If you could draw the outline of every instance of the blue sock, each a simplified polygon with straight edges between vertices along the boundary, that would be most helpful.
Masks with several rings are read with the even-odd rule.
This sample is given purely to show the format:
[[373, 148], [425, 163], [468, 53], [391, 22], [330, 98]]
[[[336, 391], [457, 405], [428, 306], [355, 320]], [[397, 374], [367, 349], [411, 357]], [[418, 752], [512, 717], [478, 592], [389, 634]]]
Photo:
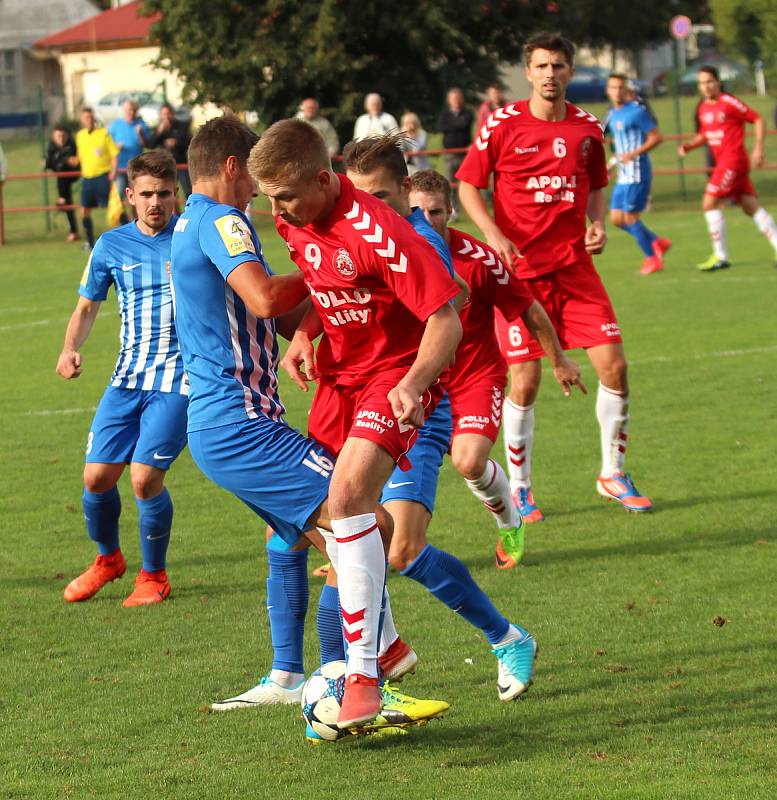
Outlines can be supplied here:
[[291, 672], [304, 673], [303, 654], [304, 625], [309, 596], [307, 570], [307, 550], [297, 551], [279, 549], [273, 540], [280, 539], [275, 533], [267, 547], [269, 567], [269, 576], [267, 580], [267, 605], [274, 651], [272, 668]]
[[438, 599], [484, 633], [491, 644], [496, 644], [504, 638], [508, 631], [509, 621], [499, 613], [491, 601], [475, 582], [464, 564], [453, 556], [428, 544], [401, 574], [411, 578], [424, 586]]
[[87, 531], [90, 538], [97, 543], [99, 555], [107, 555], [119, 549], [119, 519], [121, 511], [121, 502], [118, 489], [115, 485], [112, 489], [102, 493], [93, 493], [83, 489], [82, 502]]
[[317, 622], [320, 650], [320, 661], [321, 665], [338, 660], [345, 660], [345, 649], [339, 603], [339, 595], [337, 587], [331, 586], [325, 584], [320, 595], [318, 609]]
[[653, 241], [658, 238], [656, 234], [645, 226], [640, 219], [636, 223], [629, 225], [624, 225], [622, 228], [635, 238], [638, 245], [646, 256], [650, 256], [654, 255], [652, 247]]
[[139, 516], [140, 544], [143, 569], [147, 572], [153, 572], [166, 569], [166, 553], [168, 548], [173, 515], [173, 506], [168, 490], [164, 488], [160, 494], [150, 499], [143, 499], [135, 498]]

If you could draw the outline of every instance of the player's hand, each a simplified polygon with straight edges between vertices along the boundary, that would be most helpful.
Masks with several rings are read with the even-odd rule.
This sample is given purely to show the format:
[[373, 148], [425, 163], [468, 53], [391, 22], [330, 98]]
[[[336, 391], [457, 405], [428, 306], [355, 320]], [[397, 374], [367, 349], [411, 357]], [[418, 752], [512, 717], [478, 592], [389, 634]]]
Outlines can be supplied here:
[[419, 429], [424, 423], [424, 409], [421, 396], [419, 392], [400, 383], [388, 393], [387, 398], [392, 408], [395, 417], [400, 425], [406, 425]]
[[280, 362], [280, 366], [285, 370], [295, 384], [304, 392], [309, 392], [308, 382], [313, 381], [318, 377], [315, 365], [315, 355], [313, 346], [308, 337], [303, 335], [295, 334], [283, 358]]
[[59, 357], [56, 368], [56, 372], [62, 377], [67, 380], [79, 377], [82, 372], [81, 362], [82, 363], [81, 355], [78, 351], [63, 350]]
[[686, 145], [682, 144], [678, 147], [677, 151], [678, 155], [682, 158], [686, 156], [688, 151], [687, 151], [685, 146]]
[[583, 394], [587, 394], [587, 389], [581, 380], [579, 366], [573, 361], [565, 357], [562, 361], [553, 368], [554, 377], [560, 385], [565, 396], [569, 397], [572, 393], [572, 387], [576, 385]]
[[765, 160], [764, 153], [763, 149], [754, 149], [751, 156], [751, 166], [756, 169], [764, 166]]
[[513, 272], [513, 263], [515, 258], [524, 258], [516, 245], [497, 228], [490, 231], [485, 232], [486, 237], [486, 241], [497, 253], [499, 257], [507, 268]]
[[630, 151], [619, 155], [618, 160], [622, 163], [627, 163], [633, 160], [637, 157], [634, 152]]
[[607, 238], [603, 223], [599, 222], [593, 222], [587, 227], [585, 235], [585, 247], [587, 252], [591, 255], [599, 254], [603, 251], [606, 244]]

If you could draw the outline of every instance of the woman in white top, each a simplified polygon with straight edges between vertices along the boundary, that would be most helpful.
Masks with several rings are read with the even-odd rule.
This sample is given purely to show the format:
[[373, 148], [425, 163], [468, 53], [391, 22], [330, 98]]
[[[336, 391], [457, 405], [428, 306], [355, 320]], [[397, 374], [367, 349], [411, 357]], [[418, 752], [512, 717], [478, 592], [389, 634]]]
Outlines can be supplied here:
[[429, 157], [425, 155], [408, 155], [412, 152], [427, 150], [427, 133], [423, 128], [418, 115], [413, 112], [407, 112], [401, 116], [401, 130], [406, 137], [404, 148], [407, 152], [406, 157], [410, 174], [422, 170], [430, 169]]

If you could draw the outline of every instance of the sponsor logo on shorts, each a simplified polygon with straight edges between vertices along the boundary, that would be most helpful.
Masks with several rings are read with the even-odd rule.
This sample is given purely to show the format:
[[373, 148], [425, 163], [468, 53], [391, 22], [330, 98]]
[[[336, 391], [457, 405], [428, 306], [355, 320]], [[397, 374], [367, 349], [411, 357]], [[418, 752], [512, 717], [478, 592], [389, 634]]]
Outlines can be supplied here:
[[121, 265], [121, 270], [124, 271], [130, 271], [142, 265], [142, 261], [137, 263], [128, 265]]
[[333, 256], [333, 263], [337, 272], [344, 277], [349, 278], [353, 278], [356, 274], [356, 268], [353, 261], [350, 256], [348, 250], [344, 248], [339, 248]]
[[620, 330], [619, 326], [617, 322], [610, 322], [604, 323], [600, 326], [601, 331], [609, 337], [613, 337], [620, 336]]
[[173, 455], [165, 455], [159, 454], [157, 450], [153, 455], [153, 459], [162, 461], [163, 460], [169, 460], [175, 458], [175, 456]]
[[354, 427], [370, 429], [382, 434], [389, 430], [394, 428], [396, 421], [378, 412], [364, 409], [358, 412], [354, 423]]
[[466, 415], [459, 418], [458, 425], [459, 429], [464, 430], [483, 430], [488, 426], [491, 421], [490, 417], [478, 415]]
[[397, 482], [389, 481], [388, 486], [389, 489], [394, 489], [408, 485], [412, 485], [415, 481], [409, 481]]

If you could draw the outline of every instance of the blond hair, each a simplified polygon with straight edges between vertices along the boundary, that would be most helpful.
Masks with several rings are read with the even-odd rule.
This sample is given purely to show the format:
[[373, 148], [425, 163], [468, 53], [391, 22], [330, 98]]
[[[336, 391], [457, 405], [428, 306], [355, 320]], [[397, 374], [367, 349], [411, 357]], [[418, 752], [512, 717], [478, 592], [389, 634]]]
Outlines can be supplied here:
[[256, 181], [273, 181], [282, 178], [291, 182], [310, 180], [322, 170], [331, 170], [331, 163], [328, 151], [323, 138], [313, 126], [302, 120], [293, 118], [279, 121], [270, 126], [261, 136], [250, 152], [248, 160], [248, 171]]

